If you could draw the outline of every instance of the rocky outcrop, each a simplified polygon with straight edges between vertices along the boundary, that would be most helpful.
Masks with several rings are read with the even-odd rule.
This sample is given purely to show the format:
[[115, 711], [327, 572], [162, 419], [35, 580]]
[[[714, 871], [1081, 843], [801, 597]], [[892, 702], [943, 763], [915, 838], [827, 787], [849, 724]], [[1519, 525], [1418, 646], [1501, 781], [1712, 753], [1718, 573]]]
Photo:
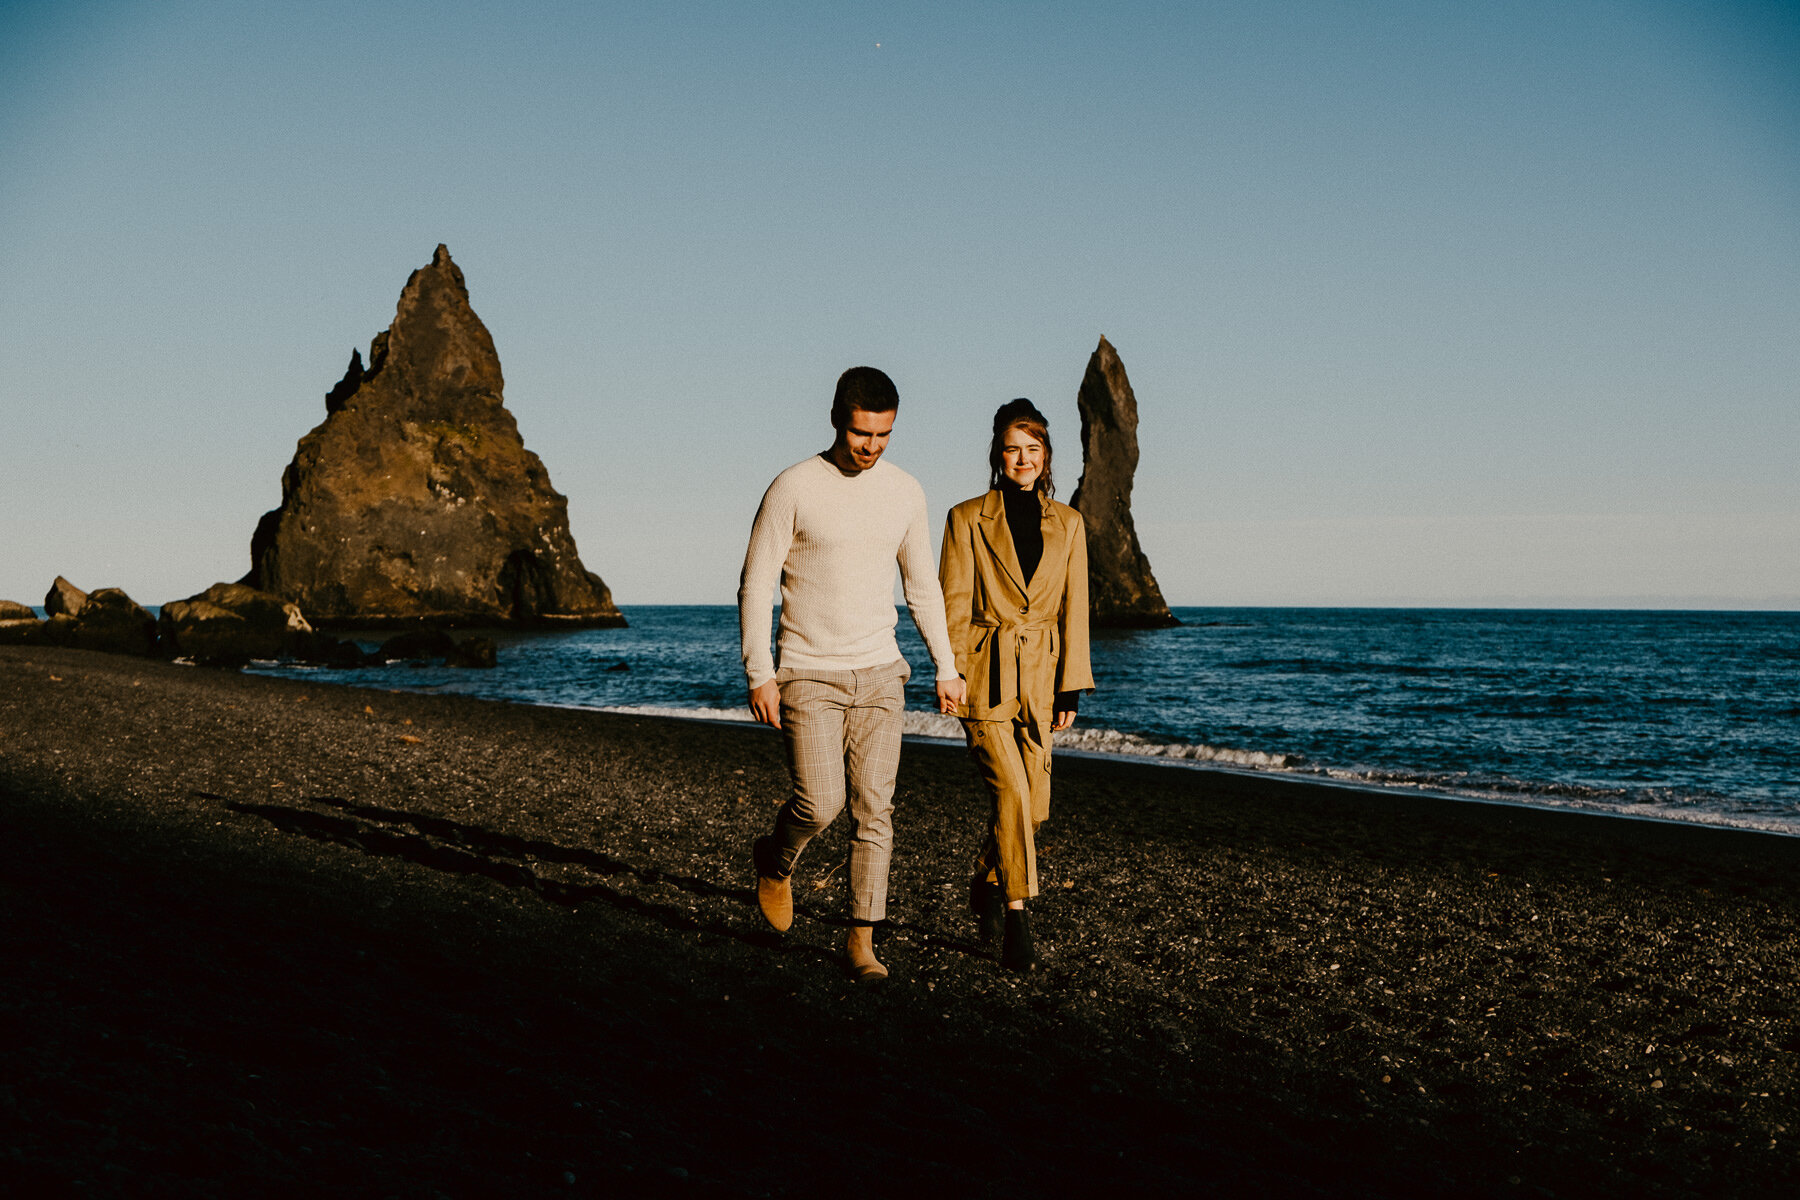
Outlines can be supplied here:
[[297, 603], [316, 626], [408, 626], [420, 624], [624, 625], [606, 585], [580, 561], [568, 524], [566, 499], [554, 490], [543, 464], [525, 445], [502, 399], [503, 379], [492, 337], [470, 306], [463, 275], [441, 244], [429, 265], [412, 274], [401, 295], [394, 323], [372, 341], [367, 367], [354, 353], [345, 376], [326, 397], [327, 418], [301, 440], [283, 479], [281, 506], [262, 517], [251, 543], [252, 567], [242, 583]]
[[314, 631], [295, 604], [271, 593], [260, 591], [238, 583], [218, 583], [198, 595], [163, 605], [156, 625], [161, 651], [165, 656], [187, 658], [203, 664], [238, 665], [257, 659], [314, 658], [316, 650]]
[[1070, 502], [1082, 514], [1087, 530], [1089, 564], [1090, 620], [1095, 627], [1152, 628], [1180, 624], [1166, 604], [1139, 543], [1129, 506], [1139, 456], [1137, 403], [1124, 368], [1114, 348], [1103, 336], [1088, 363], [1078, 397], [1083, 448], [1083, 474]]
[[154, 652], [156, 641], [156, 620], [119, 588], [104, 588], [87, 595], [76, 614], [57, 612], [44, 624], [44, 636], [52, 643], [78, 649], [147, 656]]
[[37, 644], [44, 641], [44, 624], [30, 607], [13, 601], [0, 600], [0, 645], [16, 645]]
[[59, 574], [45, 597], [44, 606], [47, 618], [61, 614], [71, 617], [77, 616], [88, 598], [88, 594], [75, 586]]

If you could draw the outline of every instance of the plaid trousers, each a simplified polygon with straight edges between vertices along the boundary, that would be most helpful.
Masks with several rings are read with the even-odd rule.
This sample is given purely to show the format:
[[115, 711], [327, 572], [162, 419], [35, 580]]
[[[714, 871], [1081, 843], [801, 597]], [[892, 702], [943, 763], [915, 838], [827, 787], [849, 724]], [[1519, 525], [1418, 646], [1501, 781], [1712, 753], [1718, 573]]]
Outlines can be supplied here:
[[852, 824], [849, 849], [849, 917], [856, 922], [875, 922], [885, 918], [887, 883], [892, 847], [892, 803], [899, 763], [905, 683], [911, 672], [904, 660], [883, 666], [850, 671], [783, 671], [778, 674], [782, 726], [793, 789], [776, 821], [777, 869], [788, 876], [807, 843], [832, 823], [848, 803]]

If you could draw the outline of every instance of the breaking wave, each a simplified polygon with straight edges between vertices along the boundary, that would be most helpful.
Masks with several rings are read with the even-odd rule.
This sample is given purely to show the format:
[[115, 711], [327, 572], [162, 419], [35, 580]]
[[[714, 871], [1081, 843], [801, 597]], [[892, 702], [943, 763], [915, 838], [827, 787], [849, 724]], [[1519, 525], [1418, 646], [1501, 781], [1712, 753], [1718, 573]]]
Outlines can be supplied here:
[[[1296, 756], [1200, 744], [1166, 743], [1105, 729], [1078, 729], [1055, 734], [1055, 748], [1060, 751], [1273, 769], [1291, 768], [1301, 762]], [[754, 720], [748, 708], [685, 708], [646, 706], [610, 706], [597, 710], [622, 714], [743, 723]], [[964, 740], [961, 724], [956, 718], [935, 713], [910, 710], [903, 713], [903, 732], [905, 736], [960, 743]]]
[[[1276, 773], [1352, 787], [1428, 794], [1481, 802], [1573, 810], [1800, 836], [1800, 821], [1753, 804], [1735, 803], [1723, 795], [1666, 788], [1622, 788], [1521, 780], [1502, 775], [1467, 772], [1400, 771], [1382, 768], [1356, 769], [1310, 763], [1301, 756], [1196, 743], [1163, 742], [1109, 729], [1085, 728], [1056, 734], [1055, 750], [1084, 756], [1148, 760], [1174, 766], [1205, 767]], [[663, 706], [574, 706], [618, 714], [744, 724], [755, 720], [747, 707], [691, 708]], [[903, 714], [904, 736], [960, 745], [964, 738], [957, 718], [910, 709]]]

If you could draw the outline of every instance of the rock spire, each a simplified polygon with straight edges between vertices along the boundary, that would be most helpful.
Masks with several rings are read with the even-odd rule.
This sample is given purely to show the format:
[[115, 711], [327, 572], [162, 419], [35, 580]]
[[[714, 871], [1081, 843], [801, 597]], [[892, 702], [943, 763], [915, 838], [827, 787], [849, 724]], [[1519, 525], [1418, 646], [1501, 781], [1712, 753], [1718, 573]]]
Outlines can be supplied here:
[[1088, 541], [1091, 622], [1095, 627], [1154, 628], [1179, 624], [1165, 602], [1135, 532], [1130, 506], [1135, 471], [1139, 460], [1137, 402], [1118, 354], [1103, 335], [1088, 363], [1078, 396], [1083, 448], [1083, 474], [1070, 502], [1084, 518]]
[[401, 294], [394, 322], [372, 340], [367, 367], [354, 352], [347, 373], [326, 397], [327, 418], [302, 439], [282, 481], [282, 504], [261, 518], [251, 543], [252, 567], [242, 582], [295, 603], [314, 624], [398, 626], [429, 622], [518, 626], [557, 624], [624, 625], [603, 580], [583, 567], [569, 528], [566, 498], [555, 491], [540, 458], [526, 448], [502, 397], [503, 377], [491, 335], [471, 308], [462, 272], [441, 244], [429, 265], [413, 272]]

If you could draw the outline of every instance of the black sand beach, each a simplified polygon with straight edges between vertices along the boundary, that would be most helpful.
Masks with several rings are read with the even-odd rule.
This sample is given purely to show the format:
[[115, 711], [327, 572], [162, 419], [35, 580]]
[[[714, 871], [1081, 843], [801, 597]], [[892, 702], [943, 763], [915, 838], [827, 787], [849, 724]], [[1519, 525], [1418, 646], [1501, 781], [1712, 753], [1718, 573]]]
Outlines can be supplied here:
[[1277, 779], [1078, 759], [1060, 760], [1036, 923], [1047, 969], [1026, 978], [1005, 974], [974, 947], [963, 884], [983, 814], [971, 769], [957, 749], [909, 745], [902, 768], [885, 988], [856, 989], [839, 970], [842, 822], [802, 860], [803, 911], [786, 938], [764, 930], [754, 906], [747, 850], [783, 793], [781, 744], [773, 732], [296, 683], [67, 650], [0, 648], [0, 947], [0, 1177], [44, 1195], [181, 1196], [687, 1195], [1205, 1193], [1227, 1195], [1698, 1196], [1791, 1194], [1796, 1182], [1800, 839], [1330, 789]]

